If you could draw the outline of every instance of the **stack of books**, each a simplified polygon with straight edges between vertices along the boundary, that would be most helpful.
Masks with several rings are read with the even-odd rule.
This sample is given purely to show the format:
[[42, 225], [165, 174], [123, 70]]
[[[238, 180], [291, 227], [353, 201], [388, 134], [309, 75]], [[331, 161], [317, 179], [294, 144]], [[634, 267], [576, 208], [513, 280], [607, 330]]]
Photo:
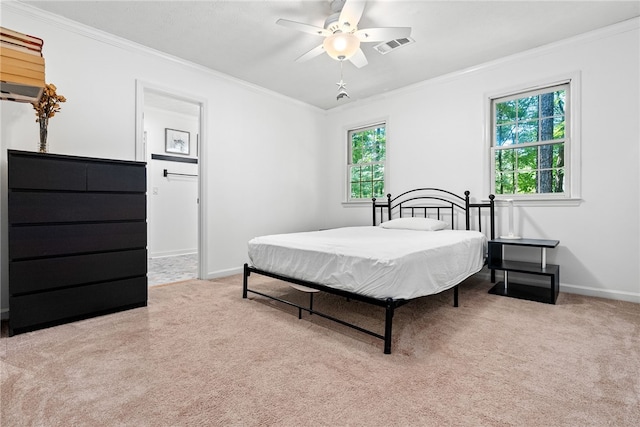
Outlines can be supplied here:
[[45, 86], [45, 62], [42, 55], [43, 39], [14, 31], [0, 26], [0, 99], [27, 102], [34, 102], [39, 100]]

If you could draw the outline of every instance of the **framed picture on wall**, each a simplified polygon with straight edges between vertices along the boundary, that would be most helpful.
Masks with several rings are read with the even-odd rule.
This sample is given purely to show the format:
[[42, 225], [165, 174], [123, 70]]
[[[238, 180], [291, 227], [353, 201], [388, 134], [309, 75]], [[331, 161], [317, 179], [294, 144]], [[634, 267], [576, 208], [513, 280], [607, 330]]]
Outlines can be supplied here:
[[175, 129], [165, 128], [165, 151], [168, 153], [173, 153], [180, 154], [189, 155], [190, 151], [190, 133], [186, 131], [177, 130]]

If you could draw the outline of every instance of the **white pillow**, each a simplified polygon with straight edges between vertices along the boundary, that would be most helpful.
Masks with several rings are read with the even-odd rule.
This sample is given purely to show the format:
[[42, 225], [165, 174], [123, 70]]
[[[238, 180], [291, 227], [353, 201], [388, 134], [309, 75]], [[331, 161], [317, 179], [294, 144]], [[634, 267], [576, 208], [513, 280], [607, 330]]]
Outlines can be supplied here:
[[448, 224], [442, 221], [430, 218], [410, 217], [398, 218], [381, 223], [380, 227], [391, 229], [401, 229], [423, 231], [434, 231], [441, 230], [449, 226]]

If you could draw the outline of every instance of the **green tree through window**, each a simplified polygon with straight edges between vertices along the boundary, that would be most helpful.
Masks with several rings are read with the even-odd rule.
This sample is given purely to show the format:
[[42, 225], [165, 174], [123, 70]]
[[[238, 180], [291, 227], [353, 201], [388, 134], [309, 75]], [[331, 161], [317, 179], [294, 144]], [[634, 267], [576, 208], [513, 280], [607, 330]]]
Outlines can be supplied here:
[[348, 161], [349, 195], [350, 200], [377, 198], [385, 195], [386, 132], [386, 125], [382, 123], [367, 127], [348, 131], [349, 155]]
[[565, 143], [568, 138], [565, 125], [565, 113], [567, 98], [568, 85], [562, 85], [493, 100], [493, 129], [492, 148], [495, 194], [544, 194], [565, 192]]

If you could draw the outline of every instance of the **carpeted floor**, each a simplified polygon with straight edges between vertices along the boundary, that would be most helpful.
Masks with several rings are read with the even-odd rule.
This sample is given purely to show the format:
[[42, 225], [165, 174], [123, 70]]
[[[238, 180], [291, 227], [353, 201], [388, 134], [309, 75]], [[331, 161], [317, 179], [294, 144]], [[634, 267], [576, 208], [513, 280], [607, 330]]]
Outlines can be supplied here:
[[[460, 308], [451, 307], [452, 291], [414, 301], [396, 310], [392, 355], [383, 355], [382, 341], [312, 315], [297, 319], [297, 311], [259, 297], [241, 298], [241, 275], [213, 281], [189, 281], [149, 289], [149, 306], [7, 338], [5, 326], [0, 342], [1, 426], [303, 426], [640, 426], [640, 305], [561, 293], [556, 306], [489, 295], [490, 283], [471, 278], [461, 286]], [[382, 309], [320, 293], [315, 299], [315, 307], [373, 328], [382, 326]], [[304, 302], [307, 296], [275, 280], [251, 275], [251, 286]]]

